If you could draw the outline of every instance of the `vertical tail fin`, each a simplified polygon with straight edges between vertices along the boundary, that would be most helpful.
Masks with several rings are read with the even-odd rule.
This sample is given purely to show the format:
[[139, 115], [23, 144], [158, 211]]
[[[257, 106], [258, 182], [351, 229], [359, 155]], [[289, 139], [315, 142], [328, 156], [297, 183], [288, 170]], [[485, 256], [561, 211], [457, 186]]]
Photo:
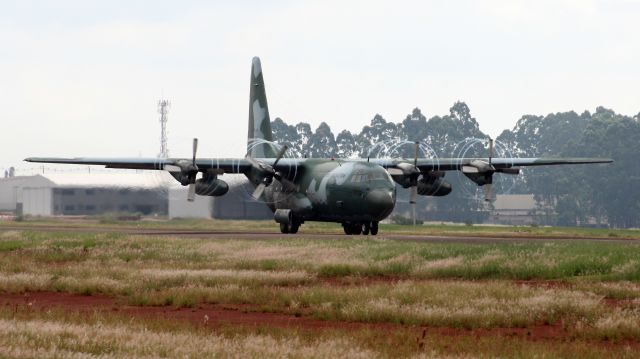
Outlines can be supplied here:
[[252, 66], [250, 84], [250, 94], [247, 149], [250, 156], [254, 158], [276, 158], [276, 150], [270, 142], [274, 141], [271, 128], [265, 88], [260, 59], [257, 57], [252, 58]]

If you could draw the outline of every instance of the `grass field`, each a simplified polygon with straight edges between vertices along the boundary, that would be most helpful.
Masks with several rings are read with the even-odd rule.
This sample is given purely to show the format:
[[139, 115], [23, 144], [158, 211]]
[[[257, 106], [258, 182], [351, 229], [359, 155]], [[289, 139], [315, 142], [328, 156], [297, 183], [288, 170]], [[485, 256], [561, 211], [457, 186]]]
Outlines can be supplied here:
[[[30, 226], [65, 225], [58, 221], [27, 222], [8, 231], [0, 223], [0, 292], [5, 296], [38, 292], [75, 294], [87, 298], [108, 298], [113, 301], [105, 311], [12, 304], [3, 305], [0, 310], [0, 356], [17, 357], [63, 356], [156, 357], [266, 356], [271, 357], [532, 357], [635, 357], [640, 349], [640, 241], [527, 241], [474, 244], [403, 242], [365, 236], [305, 238], [304, 234], [273, 239], [182, 238], [178, 236], [137, 236], [108, 232], [53, 232], [29, 230]], [[200, 228], [220, 230], [276, 229], [271, 222], [208, 222], [186, 221], [127, 223], [122, 226], [143, 226], [150, 228]], [[173, 319], [170, 313], [206, 313], [210, 309], [233, 311], [240, 318], [245, 314], [264, 315], [264, 322], [250, 325], [219, 322], [212, 323]], [[470, 236], [520, 233], [527, 228], [460, 226], [427, 226], [406, 230], [424, 233], [463, 233]], [[532, 228], [528, 235], [567, 237], [599, 237], [634, 238], [636, 232], [541, 228]], [[168, 317], [148, 314], [145, 309], [169, 307]], [[291, 318], [295, 325], [271, 325], [269, 318]], [[86, 228], [116, 226], [122, 224], [81, 222]], [[336, 226], [314, 225], [308, 229], [313, 232], [328, 228], [337, 232]], [[380, 228], [389, 232], [398, 230], [391, 226]]]

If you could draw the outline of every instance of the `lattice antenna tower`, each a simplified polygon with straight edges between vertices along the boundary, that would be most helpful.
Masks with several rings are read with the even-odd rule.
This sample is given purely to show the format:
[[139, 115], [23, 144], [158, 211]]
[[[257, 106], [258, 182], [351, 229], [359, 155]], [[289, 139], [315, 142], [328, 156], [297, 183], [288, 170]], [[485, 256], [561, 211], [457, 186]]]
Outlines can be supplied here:
[[159, 158], [168, 158], [169, 152], [167, 145], [167, 137], [166, 126], [168, 119], [168, 111], [171, 103], [167, 100], [162, 99], [158, 103], [158, 112], [160, 115], [161, 132], [160, 143], [160, 149]]

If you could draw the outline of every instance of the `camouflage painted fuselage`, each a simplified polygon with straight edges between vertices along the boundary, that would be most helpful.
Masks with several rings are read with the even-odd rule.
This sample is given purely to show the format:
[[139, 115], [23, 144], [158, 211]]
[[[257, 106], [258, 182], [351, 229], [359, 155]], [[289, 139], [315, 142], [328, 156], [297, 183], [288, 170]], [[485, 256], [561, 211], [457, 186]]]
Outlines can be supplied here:
[[[392, 179], [384, 168], [376, 164], [363, 161], [351, 161], [324, 159], [307, 159], [290, 168], [288, 173], [284, 175], [295, 185], [295, 189], [288, 188], [276, 180], [264, 192], [263, 199], [272, 210], [281, 209], [290, 209], [296, 218], [305, 221], [354, 222], [377, 222], [387, 217], [394, 208], [396, 196], [394, 183]], [[248, 174], [248, 178], [255, 183], [259, 183], [259, 176]], [[286, 164], [286, 158], [282, 161]]]

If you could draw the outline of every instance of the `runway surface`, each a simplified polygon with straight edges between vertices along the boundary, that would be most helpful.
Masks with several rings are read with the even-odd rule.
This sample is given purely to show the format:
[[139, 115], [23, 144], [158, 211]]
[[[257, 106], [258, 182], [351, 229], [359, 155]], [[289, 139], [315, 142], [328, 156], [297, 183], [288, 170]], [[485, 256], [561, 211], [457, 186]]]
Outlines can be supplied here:
[[451, 243], [484, 244], [515, 242], [546, 242], [569, 241], [593, 241], [609, 243], [623, 243], [640, 245], [640, 240], [636, 239], [564, 237], [553, 237], [496, 236], [489, 236], [435, 235], [404, 234], [392, 233], [386, 234], [382, 232], [375, 236], [349, 235], [338, 233], [305, 233], [303, 229], [298, 234], [285, 234], [274, 232], [207, 230], [159, 229], [116, 227], [93, 227], [68, 225], [60, 226], [22, 226], [0, 225], [0, 232], [5, 231], [59, 232], [100, 233], [115, 233], [142, 236], [169, 236], [193, 238], [232, 239], [257, 240], [289, 238], [320, 239], [341, 239], [345, 240], [363, 238], [382, 240], [404, 241], [434, 243]]

